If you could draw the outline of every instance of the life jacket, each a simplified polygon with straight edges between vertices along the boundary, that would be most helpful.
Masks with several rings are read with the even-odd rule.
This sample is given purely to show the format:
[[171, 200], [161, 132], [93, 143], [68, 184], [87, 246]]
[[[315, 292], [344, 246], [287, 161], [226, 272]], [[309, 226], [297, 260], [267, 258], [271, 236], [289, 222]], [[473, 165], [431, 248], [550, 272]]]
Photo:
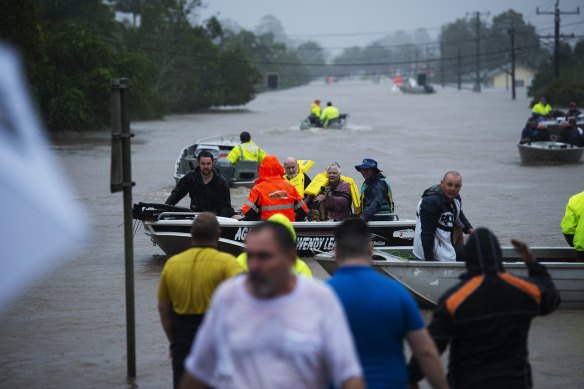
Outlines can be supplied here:
[[245, 214], [251, 209], [260, 216], [261, 220], [266, 220], [273, 215], [280, 213], [284, 215], [291, 221], [295, 221], [295, 211], [302, 207], [307, 214], [308, 209], [295, 188], [287, 181], [283, 179], [284, 169], [276, 157], [272, 155], [269, 155], [264, 158], [259, 168], [259, 178], [255, 180], [256, 184], [251, 190], [248, 198], [246, 202], [242, 207], [242, 213]]
[[[314, 177], [311, 183], [304, 191], [305, 195], [309, 195], [315, 197], [321, 192], [321, 188], [328, 186], [328, 178], [325, 171], [324, 173], [320, 173]], [[356, 184], [352, 178], [340, 175], [340, 179], [349, 183], [351, 190], [351, 196], [353, 207], [353, 213], [357, 214], [361, 213], [361, 204], [360, 193], [358, 188]]]
[[336, 107], [332, 106], [327, 106], [322, 112], [320, 119], [322, 120], [325, 125], [326, 126], [330, 120], [338, 118], [340, 115], [339, 111]]
[[311, 113], [312, 115], [317, 117], [320, 118], [321, 114], [321, 109], [319, 105], [315, 103], [314, 102], [311, 106]]
[[296, 189], [301, 197], [304, 198], [305, 186], [305, 173], [310, 170], [313, 165], [314, 165], [314, 161], [310, 160], [297, 160], [299, 173], [295, 177], [291, 179], [285, 175], [282, 177], [292, 184]]
[[[386, 184], [388, 189], [387, 194], [382, 203], [381, 207], [377, 214], [389, 214], [394, 212], [394, 205], [391, 187], [385, 176], [379, 174], [377, 177]], [[365, 181], [362, 186], [361, 191], [361, 203], [363, 211], [364, 211], [369, 207], [371, 199], [366, 197], [366, 192], [370, 185]]]

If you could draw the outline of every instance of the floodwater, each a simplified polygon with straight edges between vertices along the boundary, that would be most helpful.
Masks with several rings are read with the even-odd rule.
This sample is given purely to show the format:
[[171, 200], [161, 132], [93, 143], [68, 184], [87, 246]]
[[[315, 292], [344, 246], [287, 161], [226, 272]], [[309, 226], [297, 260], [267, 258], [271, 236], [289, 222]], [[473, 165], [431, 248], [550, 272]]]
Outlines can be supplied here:
[[[355, 80], [329, 85], [318, 83], [289, 90], [265, 93], [249, 104], [238, 109], [213, 110], [195, 115], [168, 116], [165, 120], [133, 123], [132, 153], [134, 201], [164, 202], [172, 187], [174, 162], [182, 148], [201, 137], [250, 131], [255, 142], [282, 159], [288, 156], [316, 160], [310, 175], [316, 174], [332, 162], [339, 162], [345, 174], [362, 181], [353, 166], [366, 157], [375, 158], [392, 183], [397, 212], [402, 219], [414, 219], [417, 202], [423, 190], [437, 183], [446, 170], [458, 170], [463, 176], [462, 198], [466, 215], [474, 225], [491, 227], [505, 245], [511, 237], [522, 239], [533, 245], [565, 246], [559, 226], [568, 197], [584, 189], [584, 165], [525, 167], [520, 165], [516, 144], [528, 113], [528, 100], [520, 88], [518, 101], [511, 101], [509, 92], [488, 90], [481, 94], [440, 88], [435, 96], [392, 94], [388, 85]], [[110, 149], [106, 134], [93, 134], [89, 138], [58, 142], [53, 148], [77, 189], [76, 198], [86, 206], [93, 232], [85, 248], [37, 283], [0, 315], [0, 388], [138, 387], [143, 388], [171, 387], [171, 371], [166, 340], [158, 319], [156, 294], [158, 277], [165, 259], [161, 250], [150, 243], [139, 226], [134, 240], [135, 266], [137, 365], [138, 376], [134, 384], [126, 381], [126, 367], [122, 195], [109, 193]], [[530, 348], [536, 388], [579, 387], [584, 381], [584, 336], [582, 311], [561, 311], [534, 321], [530, 339]], [[341, 110], [351, 113], [349, 129], [342, 131], [311, 130], [299, 131], [298, 126], [313, 99], [318, 97], [324, 102], [331, 99]], [[235, 188], [232, 193], [234, 205], [241, 206], [247, 194], [247, 188]], [[317, 275], [325, 279], [324, 272], [312, 263]], [[34, 237], [23, 237], [23, 242], [34, 244]]]

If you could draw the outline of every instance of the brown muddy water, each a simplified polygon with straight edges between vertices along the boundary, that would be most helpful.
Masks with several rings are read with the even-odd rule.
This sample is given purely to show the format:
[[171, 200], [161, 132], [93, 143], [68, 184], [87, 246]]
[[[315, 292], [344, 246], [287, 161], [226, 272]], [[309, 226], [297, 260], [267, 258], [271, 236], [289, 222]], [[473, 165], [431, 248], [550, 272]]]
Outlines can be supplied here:
[[[388, 85], [359, 81], [347, 81], [331, 85], [315, 83], [305, 87], [263, 94], [246, 106], [231, 110], [214, 109], [200, 114], [172, 116], [160, 121], [134, 123], [133, 158], [134, 201], [164, 202], [172, 187], [174, 163], [181, 149], [201, 137], [250, 131], [254, 140], [265, 149], [283, 159], [289, 156], [315, 160], [315, 166], [309, 174], [315, 175], [333, 161], [339, 162], [345, 174], [362, 181], [352, 166], [366, 157], [377, 159], [392, 184], [397, 211], [402, 219], [414, 219], [416, 204], [423, 190], [437, 183], [446, 170], [459, 170], [463, 177], [462, 197], [466, 215], [474, 225], [491, 227], [505, 245], [511, 237], [523, 239], [533, 245], [565, 246], [559, 226], [569, 196], [584, 189], [584, 165], [525, 167], [520, 165], [516, 146], [523, 124], [529, 113], [527, 100], [522, 89], [518, 101], [511, 101], [509, 92], [489, 90], [481, 94], [438, 88], [438, 94], [427, 96], [392, 94]], [[92, 230], [84, 250], [70, 257], [32, 287], [0, 315], [0, 388], [102, 388], [119, 387], [162, 388], [171, 386], [171, 369], [167, 352], [167, 344], [158, 319], [156, 293], [158, 277], [165, 259], [161, 250], [151, 244], [139, 226], [134, 240], [137, 338], [137, 380], [132, 384], [126, 381], [122, 196], [109, 193], [110, 150], [106, 134], [93, 134], [87, 138], [59, 141], [52, 147], [77, 190], [76, 197], [86, 208]], [[530, 350], [536, 388], [580, 387], [584, 381], [584, 336], [582, 311], [561, 311], [534, 321], [530, 337]], [[351, 113], [349, 129], [343, 131], [297, 130], [313, 99], [318, 97], [323, 101], [332, 100], [341, 110]], [[240, 206], [247, 195], [246, 188], [235, 188], [232, 193], [233, 205]], [[317, 276], [324, 279], [326, 275], [315, 263], [310, 262]], [[22, 244], [34, 244], [34, 237], [23, 237]]]

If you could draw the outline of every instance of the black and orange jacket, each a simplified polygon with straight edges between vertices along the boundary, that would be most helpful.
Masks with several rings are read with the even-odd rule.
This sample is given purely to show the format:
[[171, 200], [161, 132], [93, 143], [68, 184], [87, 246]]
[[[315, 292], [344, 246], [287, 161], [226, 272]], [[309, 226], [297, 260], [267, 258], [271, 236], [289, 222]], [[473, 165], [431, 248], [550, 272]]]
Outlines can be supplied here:
[[[447, 291], [440, 299], [428, 329], [441, 354], [450, 342], [450, 353], [448, 378], [452, 388], [483, 388], [508, 387], [531, 388], [531, 373], [528, 359], [527, 340], [531, 321], [535, 316], [548, 314], [555, 310], [560, 302], [560, 297], [544, 265], [535, 262], [527, 264], [529, 278], [521, 278], [505, 272], [501, 260], [502, 256], [500, 247], [494, 235], [486, 229], [480, 228], [473, 233], [465, 247], [467, 273], [461, 276], [462, 282]], [[409, 367], [410, 382], [417, 382], [423, 377], [416, 363], [412, 360]]]
[[242, 212], [248, 220], [266, 220], [271, 216], [275, 214], [283, 214], [291, 221], [295, 221], [297, 218], [301, 220], [307, 215], [308, 209], [295, 187], [283, 178], [284, 173], [284, 169], [278, 160], [274, 155], [268, 155], [263, 159], [258, 172], [259, 178], [255, 181], [256, 185], [251, 190], [248, 198], [246, 202], [242, 207]]

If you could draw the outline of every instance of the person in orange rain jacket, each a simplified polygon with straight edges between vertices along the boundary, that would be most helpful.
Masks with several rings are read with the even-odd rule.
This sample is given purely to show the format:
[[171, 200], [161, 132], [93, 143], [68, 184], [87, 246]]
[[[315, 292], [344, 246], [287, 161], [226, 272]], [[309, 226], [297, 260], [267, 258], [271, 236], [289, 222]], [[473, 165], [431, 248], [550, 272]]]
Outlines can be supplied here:
[[259, 178], [255, 180], [256, 185], [251, 190], [248, 198], [242, 209], [242, 213], [246, 220], [266, 220], [271, 216], [278, 213], [286, 216], [291, 221], [304, 220], [309, 210], [295, 188], [289, 182], [282, 178], [284, 174], [284, 169], [275, 155], [268, 155], [263, 160], [259, 168]]

